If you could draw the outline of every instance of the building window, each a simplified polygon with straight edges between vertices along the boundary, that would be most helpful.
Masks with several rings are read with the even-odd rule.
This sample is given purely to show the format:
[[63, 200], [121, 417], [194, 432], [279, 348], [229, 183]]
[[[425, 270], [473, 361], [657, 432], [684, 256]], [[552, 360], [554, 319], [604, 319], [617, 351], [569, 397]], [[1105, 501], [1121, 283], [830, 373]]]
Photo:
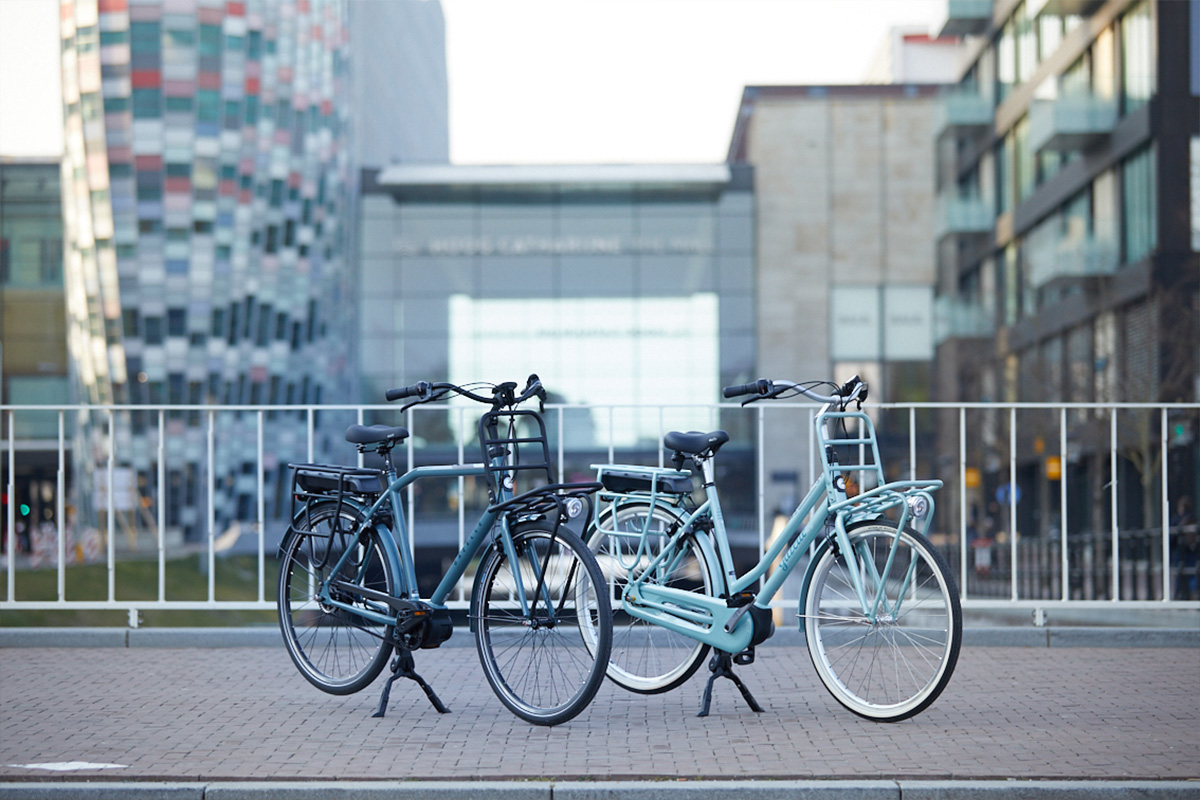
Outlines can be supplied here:
[[1017, 54], [1016, 33], [1014, 21], [1010, 19], [1003, 28], [999, 39], [996, 45], [997, 71], [997, 88], [996, 97], [998, 103], [1003, 101], [1017, 84]]
[[[1193, 137], [1190, 142], [1190, 172], [1191, 194], [1191, 241], [1193, 250], [1200, 253], [1200, 137]], [[1197, 19], [1200, 20], [1200, 9], [1198, 9]], [[1200, 51], [1200, 48], [1195, 48], [1195, 51]]]
[[1036, 163], [1033, 153], [1029, 145], [1029, 119], [1026, 115], [1014, 126], [1012, 135], [1015, 166], [1016, 191], [1017, 201], [1022, 202], [1032, 194], [1035, 187]]
[[1154, 93], [1156, 86], [1153, 22], [1150, 3], [1145, 0], [1141, 0], [1121, 19], [1122, 80], [1123, 84], [1122, 113], [1130, 113], [1145, 104]]
[[151, 345], [159, 345], [163, 343], [163, 322], [162, 317], [156, 316], [147, 316], [143, 318], [143, 337], [146, 344]]
[[1015, 135], [1011, 132], [995, 147], [996, 183], [996, 208], [998, 214], [1003, 214], [1011, 210], [1014, 205], [1014, 147]]
[[1125, 161], [1122, 166], [1122, 204], [1123, 236], [1125, 251], [1124, 263], [1136, 262], [1151, 253], [1157, 247], [1157, 184], [1155, 170], [1155, 149], [1150, 145]]

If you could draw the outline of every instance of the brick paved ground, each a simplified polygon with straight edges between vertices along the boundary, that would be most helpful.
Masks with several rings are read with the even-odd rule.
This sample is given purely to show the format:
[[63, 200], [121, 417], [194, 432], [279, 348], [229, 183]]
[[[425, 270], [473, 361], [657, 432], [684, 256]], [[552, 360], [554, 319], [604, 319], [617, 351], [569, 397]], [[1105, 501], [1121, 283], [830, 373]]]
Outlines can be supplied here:
[[729, 682], [719, 682], [710, 718], [694, 718], [703, 683], [699, 675], [675, 693], [647, 697], [628, 694], [607, 683], [589, 709], [567, 725], [549, 729], [527, 725], [506, 711], [488, 689], [473, 649], [457, 647], [417, 653], [417, 665], [454, 712], [438, 716], [413, 684], [398, 683], [387, 719], [371, 719], [380, 683], [357, 695], [337, 698], [317, 692], [300, 677], [281, 648], [101, 649], [14, 648], [0, 650], [0, 782], [50, 776], [16, 764], [81, 761], [124, 765], [124, 769], [69, 773], [72, 778], [207, 780], [238, 779], [448, 779], [529, 777], [854, 778], [939, 779], [1038, 778], [1161, 779], [1200, 778], [1200, 648], [966, 648], [950, 686], [936, 704], [915, 719], [890, 726], [860, 720], [836, 704], [820, 685], [802, 647], [760, 647], [758, 662], [740, 672], [766, 708], [762, 715], [748, 711]]

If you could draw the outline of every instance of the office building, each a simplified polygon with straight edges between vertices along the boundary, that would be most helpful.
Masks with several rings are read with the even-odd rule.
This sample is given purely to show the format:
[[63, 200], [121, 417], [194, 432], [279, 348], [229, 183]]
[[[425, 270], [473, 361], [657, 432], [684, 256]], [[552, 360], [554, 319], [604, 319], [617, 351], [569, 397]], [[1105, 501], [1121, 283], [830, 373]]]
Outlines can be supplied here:
[[[895, 401], [928, 400], [933, 334], [933, 292], [935, 273], [932, 137], [940, 90], [937, 85], [898, 85], [746, 87], [730, 147], [729, 163], [752, 165], [755, 176], [757, 280], [755, 302], [756, 373], [764, 377], [801, 381], [843, 381], [857, 373], [871, 384], [871, 398]], [[767, 504], [772, 509], [807, 485], [811, 475], [797, 454], [810, 439], [805, 417], [794, 415], [772, 421], [779, 440], [793, 443], [792, 447], [767, 447]], [[882, 429], [907, 435], [907, 422]]]
[[[744, 165], [442, 166], [401, 165], [364, 175], [359, 239], [361, 270], [359, 289], [361, 360], [364, 400], [380, 403], [387, 388], [423, 380], [522, 382], [529, 373], [539, 374], [555, 402], [612, 405], [716, 403], [722, 385], [752, 379], [755, 347], [754, 205], [752, 171]], [[708, 410], [672, 409], [668, 417], [627, 407], [601, 412], [573, 411], [564, 418], [563, 435], [575, 475], [586, 475], [595, 457], [607, 458], [609, 438], [628, 457], [656, 460], [663, 430], [713, 427]], [[457, 420], [452, 416], [435, 432], [413, 420], [423, 457], [435, 458], [439, 448], [454, 448]], [[734, 471], [737, 449], [750, 447], [749, 432], [737, 431], [725, 463]], [[752, 482], [751, 470], [741, 469], [740, 479]]]
[[[970, 36], [966, 60], [946, 104], [937, 142], [939, 192], [936, 395], [941, 399], [971, 401], [1167, 402], [1197, 400], [1200, 259], [1200, 3], [1135, 0], [1010, 2], [951, 3], [944, 31]], [[1059, 480], [1067, 481], [1071, 533], [1119, 525], [1123, 530], [1155, 524], [1159, 422], [1126, 415], [1119, 420], [1120, 453], [1115, 468], [1109, 461], [1110, 421], [1085, 410], [1070, 415], [1071, 436], [1091, 443], [1079, 452], [1058, 453], [1059, 420], [1025, 416], [1016, 444], [1026, 454], [1017, 479], [1027, 492], [1047, 492], [1037, 507], [1057, 509]], [[981, 507], [1008, 478], [993, 468], [1011, 441], [1003, 415], [981, 414], [968, 425], [981, 434], [968, 439], [967, 461], [977, 469], [967, 489]], [[1173, 497], [1195, 486], [1195, 421], [1180, 421], [1171, 434]], [[1115, 482], [1126, 494], [1126, 519], [1109, 521], [1105, 504]], [[1056, 524], [1054, 513], [1019, 518], [1021, 531], [1047, 533]], [[939, 440], [956, 448], [957, 432], [944, 429]]]
[[445, 48], [445, 20], [438, 0], [354, 0], [348, 4], [352, 68], [354, 129], [353, 142], [354, 162], [358, 168], [381, 168], [394, 163], [449, 163], [448, 83]]
[[962, 40], [955, 36], [932, 36], [926, 28], [919, 26], [901, 26], [890, 29], [873, 56], [861, 84], [909, 84], [922, 83], [943, 84], [955, 80], [962, 49]]
[[[65, 149], [62, 171], [68, 344], [78, 398], [92, 404], [311, 404], [350, 398], [352, 368], [345, 351], [349, 331], [346, 209], [350, 182], [348, 50], [345, 4], [336, 0], [61, 0]], [[205, 500], [214, 508], [218, 524], [254, 518], [256, 420], [253, 414], [217, 414], [210, 434], [207, 413], [172, 411], [161, 431], [157, 417], [136, 410], [115, 414], [111, 425], [128, 483], [138, 487], [137, 507], [154, 492], [160, 438], [168, 471], [167, 526], [193, 539], [203, 533]], [[96, 412], [80, 422], [87, 475], [104, 465], [110, 432], [107, 413]], [[304, 442], [303, 420], [271, 419], [267, 436], [273, 451], [286, 452]], [[216, 477], [203, 475], [208, 438], [217, 440]], [[85, 496], [96, 480], [79, 480], [84, 514], [103, 504]], [[285, 470], [273, 470], [272, 512]]]
[[[0, 374], [2, 378], [2, 403], [14, 405], [62, 405], [69, 402], [63, 294], [62, 216], [58, 159], [0, 157]], [[5, 448], [8, 442], [10, 418], [13, 424], [12, 439], [21, 454], [15, 461], [14, 498], [7, 497], [7, 475], [4, 489], [5, 503], [12, 502], [19, 508], [15, 515], [29, 531], [30, 523], [55, 521], [58, 474], [58, 413], [34, 411], [15, 415], [2, 420]]]

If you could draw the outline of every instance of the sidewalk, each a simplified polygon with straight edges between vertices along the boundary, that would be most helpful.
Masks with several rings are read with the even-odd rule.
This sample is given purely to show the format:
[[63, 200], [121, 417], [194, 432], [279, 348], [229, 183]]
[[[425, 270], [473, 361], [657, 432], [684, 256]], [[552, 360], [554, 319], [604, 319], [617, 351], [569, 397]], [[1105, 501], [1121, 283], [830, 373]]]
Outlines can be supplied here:
[[[758, 662], [739, 671], [767, 711], [751, 713], [728, 682], [717, 683], [711, 717], [695, 718], [704, 674], [672, 693], [639, 697], [606, 683], [589, 709], [566, 725], [548, 729], [527, 725], [505, 710], [487, 687], [467, 633], [457, 631], [450, 647], [417, 653], [417, 666], [453, 712], [439, 716], [415, 687], [397, 684], [386, 720], [371, 719], [381, 683], [348, 698], [322, 694], [301, 679], [282, 647], [132, 647], [140, 632], [115, 647], [6, 647], [0, 650], [0, 797], [187, 797], [191, 798], [426, 797], [562, 798], [569, 797], [837, 797], [1177, 797], [1200, 798], [1200, 648], [1193, 646], [1140, 647], [1118, 630], [1108, 630], [1109, 646], [1050, 647], [1047, 632], [1038, 646], [965, 646], [950, 687], [930, 709], [912, 720], [889, 726], [861, 720], [839, 706], [818, 682], [804, 647], [782, 638], [760, 647]], [[74, 763], [71, 771], [55, 772], [44, 765]], [[504, 781], [497, 789], [477, 781]]]

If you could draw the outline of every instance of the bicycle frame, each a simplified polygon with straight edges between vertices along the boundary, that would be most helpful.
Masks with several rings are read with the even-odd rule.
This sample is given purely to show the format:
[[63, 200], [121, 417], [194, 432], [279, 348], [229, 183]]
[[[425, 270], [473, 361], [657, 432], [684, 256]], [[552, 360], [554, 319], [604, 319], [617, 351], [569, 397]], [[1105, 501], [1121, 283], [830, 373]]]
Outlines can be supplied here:
[[[417, 589], [414, 561], [408, 542], [407, 528], [399, 492], [421, 478], [447, 478], [485, 475], [484, 464], [459, 464], [454, 465], [416, 467], [399, 476], [389, 467], [384, 474], [388, 481], [388, 487], [370, 507], [348, 499], [343, 502], [355, 510], [363, 520], [355, 530], [341, 557], [331, 570], [332, 575], [340, 574], [367, 528], [373, 525], [387, 533], [380, 537], [387, 552], [385, 556], [398, 590], [395, 597], [416, 599]], [[485, 510], [437, 587], [428, 599], [429, 605], [444, 609], [446, 599], [464, 574], [471, 560], [491, 530], [500, 522], [497, 536], [511, 563], [518, 563], [507, 521], [499, 511]], [[371, 610], [340, 601], [332, 596], [327, 584], [320, 587], [319, 596], [322, 603], [350, 612], [382, 625], [395, 624], [395, 614]], [[529, 613], [529, 604], [524, 585], [518, 580], [516, 584], [518, 602], [524, 615]], [[380, 525], [376, 520], [377, 516], [389, 502], [393, 526]], [[497, 492], [503, 501], [511, 497], [511, 491], [500, 485]], [[535, 575], [540, 575], [539, 566], [533, 563]]]
[[[822, 410], [813, 421], [827, 453], [822, 476], [816, 480], [775, 541], [754, 567], [741, 576], [736, 575], [712, 469], [711, 457], [692, 456], [704, 479], [705, 502], [681, 518], [683, 522], [654, 559], [640, 571], [628, 566], [629, 583], [621, 604], [626, 613], [731, 653], [745, 651], [754, 636], [754, 623], [746, 617], [752, 605], [766, 610], [788, 576], [823, 533], [833, 536], [842, 553], [854, 552], [847, 529], [856, 522], [880, 518], [888, 509], [900, 508], [896, 537], [882, 571], [877, 570], [872, 559], [861, 558], [869, 582], [864, 582], [864, 569], [849, 571], [857, 598], [866, 619], [873, 623], [880, 614], [896, 616], [900, 608], [879, 609], [899, 541], [899, 532], [918, 516], [912, 511], [917, 497], [926, 504], [919, 532], [924, 533], [932, 518], [934, 504], [930, 492], [942, 486], [937, 480], [884, 482], [873, 425], [865, 413]], [[653, 583], [652, 576], [675, 555], [679, 543], [690, 534], [715, 568], [711, 576], [717, 598]], [[833, 445], [871, 446], [874, 460], [868, 464], [840, 465], [832, 454]], [[846, 472], [874, 472], [879, 486], [854, 497], [846, 495], [844, 477]], [[857, 419], [867, 432], [857, 438], [834, 440], [828, 436], [827, 421]], [[751, 603], [733, 606], [726, 600], [744, 593], [765, 577], [765, 582]], [[629, 496], [630, 500], [655, 506], [664, 502], [653, 490], [649, 495]], [[906, 593], [914, 577], [912, 564], [902, 579], [900, 598]], [[696, 524], [711, 518], [711, 538], [702, 534]], [[766, 576], [777, 559], [778, 566]]]

